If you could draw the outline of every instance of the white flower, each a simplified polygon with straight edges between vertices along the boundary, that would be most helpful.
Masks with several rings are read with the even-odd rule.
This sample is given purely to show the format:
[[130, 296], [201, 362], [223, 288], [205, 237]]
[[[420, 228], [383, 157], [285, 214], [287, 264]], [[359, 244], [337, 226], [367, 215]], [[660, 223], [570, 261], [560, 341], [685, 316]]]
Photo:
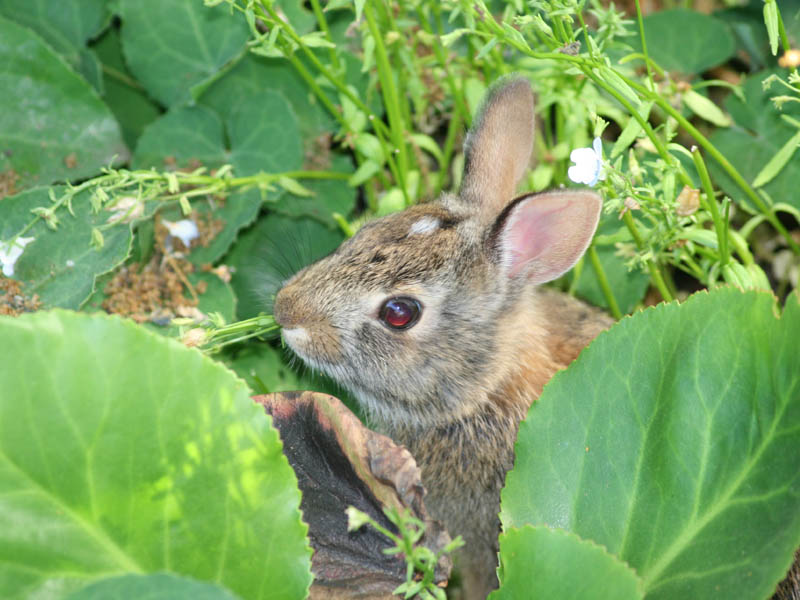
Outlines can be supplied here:
[[576, 183], [582, 183], [593, 187], [600, 180], [605, 180], [605, 174], [602, 159], [602, 144], [600, 138], [596, 137], [593, 142], [593, 148], [581, 148], [573, 150], [570, 155], [570, 160], [576, 164], [568, 169], [568, 175], [569, 179]]
[[197, 226], [192, 220], [186, 219], [175, 222], [171, 222], [166, 220], [162, 221], [167, 228], [170, 235], [180, 239], [185, 247], [189, 248], [192, 240], [198, 237], [199, 233]]
[[14, 275], [14, 268], [17, 261], [22, 254], [25, 246], [34, 241], [33, 237], [19, 237], [11, 242], [0, 242], [0, 262], [2, 265], [3, 276], [10, 277]]

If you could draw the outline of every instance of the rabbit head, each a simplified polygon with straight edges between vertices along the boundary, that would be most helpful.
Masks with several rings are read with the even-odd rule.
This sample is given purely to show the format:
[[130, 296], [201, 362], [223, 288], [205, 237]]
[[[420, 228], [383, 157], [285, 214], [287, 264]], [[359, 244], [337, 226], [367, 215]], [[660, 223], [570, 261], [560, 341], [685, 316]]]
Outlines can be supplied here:
[[295, 274], [277, 294], [273, 312], [288, 345], [308, 364], [333, 377], [356, 396], [369, 416], [383, 424], [406, 426], [440, 424], [464, 416], [478, 404], [504, 350], [497, 328], [529, 302], [534, 286], [558, 277], [574, 265], [590, 242], [598, 222], [601, 202], [596, 194], [583, 191], [561, 191], [514, 197], [514, 192], [530, 161], [534, 128], [533, 97], [529, 82], [521, 78], [501, 82], [490, 91], [466, 142], [465, 176], [458, 195], [446, 194], [437, 201], [418, 205], [367, 224], [332, 254]]

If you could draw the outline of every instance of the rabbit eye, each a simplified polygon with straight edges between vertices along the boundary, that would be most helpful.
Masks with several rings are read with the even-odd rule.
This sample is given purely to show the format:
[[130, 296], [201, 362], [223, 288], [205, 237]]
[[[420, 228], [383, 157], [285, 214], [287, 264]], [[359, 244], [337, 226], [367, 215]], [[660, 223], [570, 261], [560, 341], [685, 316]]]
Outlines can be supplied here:
[[395, 297], [387, 300], [382, 306], [379, 312], [379, 319], [392, 329], [403, 330], [411, 327], [417, 322], [421, 313], [421, 307], [418, 301], [412, 298], [404, 297]]

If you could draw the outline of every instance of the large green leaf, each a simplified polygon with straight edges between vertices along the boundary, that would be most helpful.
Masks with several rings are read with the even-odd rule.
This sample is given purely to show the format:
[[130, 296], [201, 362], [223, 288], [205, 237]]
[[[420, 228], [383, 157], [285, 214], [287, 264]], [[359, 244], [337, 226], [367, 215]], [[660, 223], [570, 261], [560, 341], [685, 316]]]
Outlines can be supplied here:
[[0, 109], [0, 172], [12, 169], [20, 176], [20, 184], [26, 187], [36, 184], [48, 184], [58, 180], [77, 179], [95, 174], [114, 159], [125, 159], [128, 155], [116, 120], [91, 87], [68, 67], [64, 60], [31, 31], [0, 17]]
[[304, 267], [334, 250], [343, 240], [343, 234], [338, 230], [326, 227], [315, 220], [307, 218], [291, 218], [280, 215], [270, 214], [259, 219], [255, 225], [242, 234], [237, 243], [226, 257], [226, 263], [235, 270], [231, 283], [237, 298], [237, 314], [240, 319], [253, 317], [262, 312], [270, 312], [275, 294], [285, 280]]
[[[745, 102], [731, 94], [726, 101], [726, 107], [737, 126], [732, 128], [716, 130], [710, 137], [710, 141], [732, 164], [747, 181], [752, 182], [772, 157], [797, 133], [797, 129], [782, 119], [781, 114], [800, 119], [800, 106], [795, 103], [787, 103], [779, 112], [769, 98], [783, 93], [780, 87], [773, 85], [770, 89], [764, 90], [761, 82], [775, 72], [785, 75], [782, 71], [764, 71], [748, 78], [742, 86]], [[800, 159], [796, 155], [783, 166], [778, 174], [762, 188], [776, 202], [784, 202], [800, 209], [800, 197], [796, 192], [796, 183], [800, 177]], [[750, 204], [750, 200], [714, 160], [709, 160], [709, 168], [714, 181], [730, 196], [739, 203]]]
[[252, 103], [254, 98], [260, 98], [263, 93], [273, 91], [281, 92], [291, 104], [292, 108], [298, 116], [304, 138], [311, 138], [334, 128], [334, 121], [321, 104], [309, 93], [307, 85], [285, 59], [260, 57], [252, 54], [248, 54], [220, 78], [204, 90], [200, 90], [199, 102], [214, 109], [220, 114], [225, 114], [242, 104]]
[[123, 20], [122, 33], [123, 50], [129, 67], [151, 95], [166, 106], [188, 102], [190, 98], [189, 87], [215, 77], [222, 67], [244, 51], [249, 32], [243, 18], [222, 5], [211, 8], [193, 0], [120, 0], [120, 12]]
[[[14, 278], [25, 282], [25, 292], [29, 295], [38, 294], [44, 306], [78, 309], [93, 291], [96, 278], [122, 263], [130, 252], [132, 235], [130, 224], [119, 223], [103, 231], [103, 246], [99, 248], [92, 246], [92, 228], [106, 226], [111, 213], [107, 211], [93, 212], [90, 201], [90, 191], [85, 191], [75, 196], [71, 202], [72, 212], [64, 208], [55, 213], [60, 221], [56, 230], [49, 228], [43, 219], [38, 219], [31, 213], [31, 209], [51, 206], [48, 189], [39, 187], [4, 199], [0, 204], [0, 241], [7, 242], [24, 231], [23, 238], [34, 238], [25, 248], [15, 266]], [[58, 186], [53, 189], [58, 196], [65, 190]], [[25, 230], [33, 221], [33, 226]]]
[[124, 62], [122, 54], [120, 35], [117, 27], [112, 27], [92, 46], [103, 67], [103, 98], [114, 114], [120, 124], [125, 141], [129, 147], [134, 148], [145, 126], [159, 116], [160, 111], [157, 105], [149, 99], [142, 89], [136, 83]]
[[795, 548], [800, 546], [800, 439], [800, 304], [796, 295], [789, 296], [783, 314], [776, 319], [774, 297], [764, 292], [745, 293], [728, 288], [694, 295], [683, 304], [660, 305], [624, 319], [590, 345], [570, 368], [555, 376], [520, 427], [515, 464], [502, 495], [501, 519], [506, 529], [528, 523], [562, 528], [600, 544], [634, 568], [643, 582], [646, 598], [766, 598], [788, 569]]
[[[689, 75], [700, 73], [725, 61], [732, 56], [735, 50], [734, 39], [727, 25], [719, 19], [694, 11], [683, 9], [674, 9], [652, 13], [643, 19], [644, 30], [649, 56], [665, 69]], [[630, 37], [630, 44], [641, 52], [641, 43], [637, 32], [636, 38]]]
[[103, 579], [69, 595], [66, 600], [103, 600], [116, 599], [177, 600], [234, 600], [238, 598], [217, 584], [204, 583], [164, 573], [148, 575], [124, 575]]
[[103, 93], [103, 82], [99, 62], [93, 52], [86, 48], [87, 41], [97, 35], [110, 19], [105, 0], [86, 0], [79, 2], [53, 2], [49, 0], [0, 0], [0, 15], [27, 27], [36, 32], [77, 71], [81, 73], [94, 88]]
[[527, 525], [520, 529], [512, 529], [500, 535], [500, 566], [498, 570], [500, 588], [489, 596], [490, 600], [515, 600], [524, 598], [528, 600], [634, 600], [643, 598], [640, 581], [632, 569], [594, 543], [582, 540], [576, 535], [560, 530]]
[[[297, 118], [284, 97], [277, 92], [265, 91], [257, 103], [239, 104], [222, 121], [215, 111], [205, 106], [185, 107], [172, 110], [146, 128], [137, 146], [133, 161], [136, 167], [154, 166], [163, 169], [165, 161], [170, 160], [181, 166], [191, 165], [198, 161], [211, 169], [227, 162], [233, 164], [235, 176], [250, 175], [261, 171], [275, 173], [296, 170], [302, 166], [303, 154]], [[194, 201], [194, 207], [201, 212], [212, 213], [212, 218], [223, 222], [224, 226], [208, 247], [196, 247], [188, 257], [196, 264], [214, 263], [229, 249], [240, 229], [254, 221], [264, 200], [277, 201], [283, 193], [280, 189], [269, 191], [250, 189], [231, 194], [222, 204], [198, 201]], [[176, 214], [165, 213], [168, 218], [181, 218]], [[225, 148], [225, 138], [230, 142], [230, 149]]]
[[299, 511], [300, 496], [295, 477], [281, 451], [280, 439], [261, 409], [251, 402], [248, 388], [231, 373], [198, 352], [148, 332], [129, 321], [114, 317], [62, 312], [41, 312], [14, 318], [0, 318], [0, 488], [0, 598], [60, 598], [94, 580], [120, 574], [165, 571], [221, 584], [245, 598], [302, 599], [310, 583], [310, 553]]

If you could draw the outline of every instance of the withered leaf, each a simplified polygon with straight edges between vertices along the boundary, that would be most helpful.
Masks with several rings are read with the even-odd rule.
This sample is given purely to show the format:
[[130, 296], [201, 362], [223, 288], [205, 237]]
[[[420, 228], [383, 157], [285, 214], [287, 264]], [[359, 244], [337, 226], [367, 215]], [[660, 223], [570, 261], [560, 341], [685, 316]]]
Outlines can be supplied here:
[[[423, 500], [425, 492], [420, 479], [420, 471], [410, 453], [387, 437], [367, 429], [348, 408], [333, 396], [311, 392], [286, 392], [253, 397], [272, 417], [283, 441], [284, 452], [296, 473], [302, 494], [301, 507], [313, 549], [312, 568], [315, 580], [311, 590], [311, 598], [392, 598], [391, 592], [405, 580], [406, 567], [402, 555], [385, 555], [383, 550], [394, 546], [390, 540], [369, 526], [348, 533], [345, 509], [351, 505], [366, 513], [385, 528], [396, 531], [394, 526], [383, 513], [383, 507], [407, 508], [427, 525], [422, 543], [436, 553], [451, 541], [442, 525], [428, 517]], [[436, 583], [445, 586], [452, 567], [450, 557], [442, 556], [436, 570]]]

